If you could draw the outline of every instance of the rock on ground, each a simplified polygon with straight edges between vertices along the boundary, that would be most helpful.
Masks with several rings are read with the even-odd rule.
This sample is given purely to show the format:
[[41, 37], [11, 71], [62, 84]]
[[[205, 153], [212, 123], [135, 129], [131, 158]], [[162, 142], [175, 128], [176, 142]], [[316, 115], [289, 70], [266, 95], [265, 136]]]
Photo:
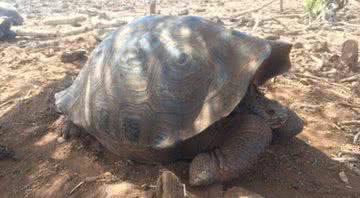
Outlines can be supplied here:
[[144, 191], [137, 186], [133, 184], [126, 182], [122, 182], [116, 184], [106, 185], [100, 188], [94, 196], [94, 197], [111, 198], [118, 198], [122, 197], [131, 198], [150, 198], [154, 196], [154, 193], [150, 191]]
[[15, 7], [7, 3], [1, 2], [0, 3], [0, 16], [4, 16], [8, 17], [11, 21], [13, 25], [22, 25], [24, 21], [23, 17], [21, 16]]
[[233, 187], [226, 191], [224, 195], [224, 198], [264, 198], [264, 197], [260, 195], [249, 191], [240, 187]]
[[356, 71], [360, 70], [358, 67], [358, 57], [359, 49], [358, 42], [354, 40], [347, 40], [343, 43], [342, 48], [342, 50], [341, 59], [345, 65], [346, 65], [354, 72], [358, 72]]
[[170, 171], [164, 171], [159, 178], [157, 184], [156, 194], [156, 198], [184, 198], [185, 196], [184, 192], [186, 192], [186, 190], [180, 180], [175, 174]]

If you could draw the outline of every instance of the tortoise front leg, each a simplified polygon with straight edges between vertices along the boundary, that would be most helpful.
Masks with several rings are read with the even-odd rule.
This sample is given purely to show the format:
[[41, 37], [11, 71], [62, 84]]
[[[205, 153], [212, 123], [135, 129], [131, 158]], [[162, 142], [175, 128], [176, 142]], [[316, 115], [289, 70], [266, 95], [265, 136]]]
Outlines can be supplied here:
[[272, 137], [272, 133], [271, 129], [262, 118], [254, 115], [236, 115], [230, 122], [229, 126], [226, 130], [230, 130], [228, 134], [230, 134], [219, 149], [216, 149], [209, 152], [198, 154], [193, 160], [190, 166], [190, 184], [194, 186], [205, 185], [220, 181], [227, 181], [235, 178], [249, 170], [257, 160], [260, 154], [262, 154], [270, 144]]
[[275, 143], [283, 143], [289, 140], [294, 137], [302, 131], [304, 127], [304, 122], [293, 110], [289, 109], [288, 108], [288, 113], [286, 122], [279, 127], [274, 129], [273, 130], [273, 138], [272, 142]]
[[78, 127], [70, 120], [63, 115], [61, 115], [58, 120], [59, 125], [59, 132], [60, 132], [59, 136], [65, 139], [75, 138], [80, 136], [81, 134], [81, 129]]

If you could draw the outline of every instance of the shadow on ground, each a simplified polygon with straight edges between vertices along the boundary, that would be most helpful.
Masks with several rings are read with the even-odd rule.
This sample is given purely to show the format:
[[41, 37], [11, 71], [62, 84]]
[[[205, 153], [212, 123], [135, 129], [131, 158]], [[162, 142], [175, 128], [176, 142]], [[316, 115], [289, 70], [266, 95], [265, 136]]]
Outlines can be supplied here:
[[[69, 197], [69, 191], [83, 179], [90, 176], [96, 176], [107, 171], [111, 172], [123, 181], [140, 186], [144, 184], [154, 185], [158, 176], [162, 170], [169, 169], [173, 171], [186, 183], [188, 178], [188, 162], [178, 162], [164, 166], [156, 165], [133, 164], [106, 151], [102, 153], [97, 152], [91, 147], [76, 140], [61, 144], [56, 143], [56, 130], [53, 126], [58, 116], [54, 108], [54, 93], [65, 88], [71, 84], [71, 77], [76, 74], [69, 74], [61, 81], [56, 81], [45, 87], [39, 95], [22, 101], [0, 118], [0, 144], [13, 148], [21, 160], [17, 161], [0, 161], [0, 191], [3, 197]], [[255, 169], [248, 174], [228, 183], [224, 184], [224, 189], [240, 186], [269, 198], [284, 197], [360, 197], [360, 178], [354, 175], [339, 163], [332, 160], [320, 150], [311, 146], [300, 139], [295, 139], [284, 145], [273, 145], [261, 159]], [[88, 197], [94, 194], [103, 183], [90, 183], [83, 186], [71, 196], [73, 197]], [[345, 171], [351, 184], [346, 185], [339, 178], [340, 171]], [[204, 188], [189, 188], [193, 193], [201, 195], [206, 189]], [[306, 127], [304, 131], [305, 136], [313, 133], [311, 128]]]

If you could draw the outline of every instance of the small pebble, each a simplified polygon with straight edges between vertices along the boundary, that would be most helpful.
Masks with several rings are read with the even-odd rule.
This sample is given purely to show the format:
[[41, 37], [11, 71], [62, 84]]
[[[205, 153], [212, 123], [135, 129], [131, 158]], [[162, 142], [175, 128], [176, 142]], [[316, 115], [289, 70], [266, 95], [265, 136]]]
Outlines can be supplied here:
[[297, 42], [292, 46], [296, 49], [299, 49], [304, 47], [305, 46], [301, 43], [299, 42]]
[[204, 8], [198, 8], [194, 10], [197, 12], [205, 12], [207, 10]]
[[185, 10], [181, 10], [178, 14], [179, 16], [188, 15], [189, 14], [189, 10], [187, 9], [183, 9]]
[[341, 171], [339, 174], [339, 176], [342, 182], [346, 183], [344, 184], [349, 184], [349, 181], [347, 176], [344, 171]]
[[57, 143], [60, 144], [64, 143], [66, 141], [63, 137], [59, 137], [58, 139], [57, 137]]
[[110, 184], [113, 180], [113, 178], [112, 180], [113, 176], [111, 172], [108, 172], [104, 173], [104, 175], [105, 183]]

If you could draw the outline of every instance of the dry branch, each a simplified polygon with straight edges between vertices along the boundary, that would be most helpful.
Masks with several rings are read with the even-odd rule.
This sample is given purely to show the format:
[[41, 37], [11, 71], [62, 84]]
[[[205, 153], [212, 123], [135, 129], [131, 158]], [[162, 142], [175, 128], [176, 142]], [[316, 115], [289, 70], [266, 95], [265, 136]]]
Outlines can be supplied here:
[[80, 22], [87, 20], [87, 17], [83, 15], [78, 15], [76, 16], [70, 16], [54, 17], [47, 19], [43, 20], [43, 24], [46, 25], [51, 25], [55, 26], [58, 25], [67, 24], [74, 25], [79, 23]]
[[341, 125], [360, 125], [360, 120], [352, 120], [348, 121], [344, 121], [338, 123]]
[[286, 31], [290, 31], [286, 25], [285, 25], [280, 21], [279, 20], [272, 17], [272, 18], [267, 19], [270, 20], [274, 21], [283, 27]]
[[348, 150], [344, 150], [344, 151], [339, 152], [338, 156], [339, 154], [339, 156], [348, 155], [353, 156], [360, 157], [360, 152], [352, 151]]
[[58, 34], [58, 32], [52, 31], [42, 31], [34, 30], [20, 29], [16, 29], [14, 30], [17, 35], [17, 36], [34, 37], [49, 38], [53, 38], [57, 36]]
[[255, 31], [256, 33], [256, 31], [258, 27], [262, 21], [262, 20], [258, 14], [256, 17], [255, 15], [255, 23], [252, 29], [253, 34]]
[[347, 156], [348, 157], [336, 157], [332, 158], [332, 160], [337, 161], [342, 163], [347, 162], [358, 162], [359, 160], [359, 159], [355, 157], [351, 157]]
[[359, 28], [360, 26], [359, 24], [354, 24], [343, 21], [339, 22], [334, 23], [334, 25], [341, 25], [353, 27]]
[[90, 31], [94, 29], [93, 27], [89, 26], [85, 26], [83, 27], [75, 28], [65, 31], [59, 32], [59, 36], [68, 36], [78, 34], [84, 33]]
[[18, 36], [31, 37], [50, 38], [61, 37], [79, 34], [91, 31], [95, 29], [102, 29], [112, 27], [118, 27], [126, 24], [128, 22], [116, 20], [115, 21], [107, 22], [98, 22], [97, 24], [93, 25], [87, 25], [82, 27], [74, 28], [73, 28], [69, 30], [61, 31], [59, 30], [55, 31], [35, 30], [22, 29], [20, 28], [14, 30]]
[[83, 185], [87, 183], [98, 182], [102, 182], [109, 183], [118, 181], [119, 179], [111, 174], [110, 172], [106, 172], [106, 173], [99, 175], [100, 176], [87, 177], [79, 183], [70, 191], [69, 195], [73, 194], [73, 193]]
[[278, 15], [273, 15], [274, 18], [291, 18], [289, 19], [294, 18], [302, 18], [306, 15], [302, 14], [280, 14]]
[[300, 78], [304, 78], [316, 80], [316, 81], [331, 85], [338, 88], [343, 90], [344, 91], [350, 91], [350, 89], [344, 86], [343, 85], [328, 81], [327, 78], [319, 77], [320, 76], [315, 76], [310, 74], [294, 73], [294, 75]]
[[99, 176], [94, 176], [96, 177], [88, 177], [86, 178], [78, 184], [70, 191], [69, 195], [71, 195], [84, 184], [87, 183], [95, 182], [98, 178], [99, 180]]
[[278, 0], [272, 0], [268, 2], [257, 8], [247, 10], [239, 13], [234, 16], [237, 17], [250, 13], [255, 12], [256, 12], [275, 2], [276, 1]]
[[100, 29], [113, 27], [117, 27], [127, 24], [127, 22], [126, 21], [118, 20], [113, 20], [115, 21], [105, 22], [106, 23], [100, 22], [95, 25], [95, 29]]
[[360, 137], [360, 132], [356, 134], [353, 139], [353, 144], [357, 144]]
[[358, 81], [360, 78], [360, 74], [358, 74], [347, 78], [341, 79], [340, 82], [349, 82]]
[[290, 32], [290, 31], [286, 25], [285, 25], [280, 21], [272, 16], [273, 17], [261, 18], [260, 16], [256, 16], [255, 18], [255, 22], [256, 21], [254, 26], [253, 27], [252, 32], [255, 32], [259, 26], [261, 22], [266, 21], [273, 21], [277, 23], [283, 27], [286, 31]]

